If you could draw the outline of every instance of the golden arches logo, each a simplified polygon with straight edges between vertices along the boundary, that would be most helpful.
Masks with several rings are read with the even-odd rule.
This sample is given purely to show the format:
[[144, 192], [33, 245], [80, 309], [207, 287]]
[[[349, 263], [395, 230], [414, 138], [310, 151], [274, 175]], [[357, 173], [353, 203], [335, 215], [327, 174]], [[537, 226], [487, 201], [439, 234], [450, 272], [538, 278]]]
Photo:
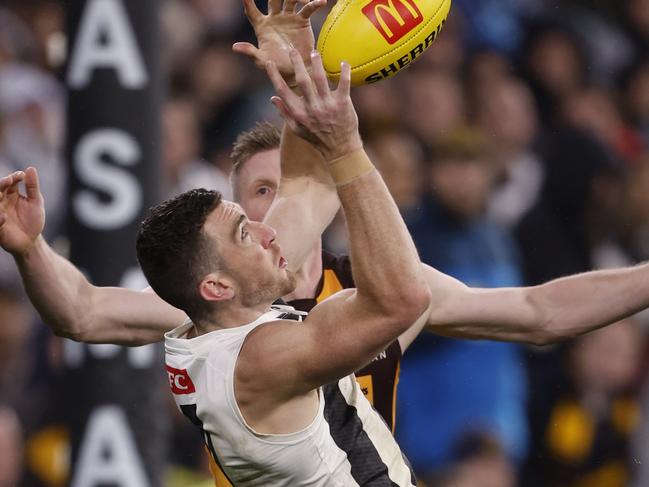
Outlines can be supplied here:
[[413, 0], [373, 0], [362, 8], [362, 12], [370, 21], [381, 34], [389, 44], [393, 44], [409, 32], [416, 26], [423, 21], [423, 15]]

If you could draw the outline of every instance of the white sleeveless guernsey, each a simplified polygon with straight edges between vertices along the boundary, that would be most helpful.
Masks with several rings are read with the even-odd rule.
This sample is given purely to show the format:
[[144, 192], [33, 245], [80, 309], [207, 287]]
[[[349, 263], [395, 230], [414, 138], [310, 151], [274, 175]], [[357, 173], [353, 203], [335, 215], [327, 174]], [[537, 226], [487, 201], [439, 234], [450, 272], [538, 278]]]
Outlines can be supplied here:
[[342, 486], [414, 486], [415, 482], [410, 466], [397, 445], [390, 431], [378, 413], [374, 411], [352, 375], [318, 389], [319, 405], [316, 416], [309, 426], [298, 432], [281, 435], [259, 434], [247, 425], [237, 405], [234, 393], [234, 367], [247, 334], [261, 324], [282, 319], [295, 319], [299, 313], [287, 306], [274, 306], [252, 323], [234, 328], [218, 330], [191, 339], [183, 338], [194, 324], [188, 322], [165, 334], [166, 366], [171, 388], [178, 408], [202, 431], [204, 441], [215, 461], [234, 486], [292, 487], [311, 486], [317, 487]]

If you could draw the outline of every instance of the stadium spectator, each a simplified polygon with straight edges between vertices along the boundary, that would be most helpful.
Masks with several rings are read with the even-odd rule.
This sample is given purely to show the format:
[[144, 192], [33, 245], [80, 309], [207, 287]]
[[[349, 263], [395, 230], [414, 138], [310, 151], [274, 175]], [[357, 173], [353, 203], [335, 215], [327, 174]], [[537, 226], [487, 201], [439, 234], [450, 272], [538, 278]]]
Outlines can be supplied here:
[[[473, 342], [463, 341], [424, 334], [417, 338], [404, 357], [398, 399], [397, 439], [424, 481], [452, 463], [452, 448], [464, 435], [480, 431], [490, 432], [502, 443], [510, 460], [523, 460], [528, 436], [525, 414], [526, 381], [518, 346], [485, 341]], [[470, 285], [482, 287], [517, 286], [521, 281], [515, 248], [509, 234], [485, 218], [487, 202], [494, 183], [494, 166], [485, 156], [488, 143], [481, 133], [468, 129], [453, 131], [434, 146], [428, 160], [426, 197], [419, 212], [413, 215], [408, 224], [422, 261]]]
[[163, 109], [163, 151], [162, 160], [164, 195], [168, 198], [197, 187], [204, 187], [208, 189], [214, 189], [229, 197], [231, 193], [227, 175], [216, 166], [200, 159], [201, 135], [194, 101], [189, 97], [178, 96], [167, 100]]
[[405, 92], [401, 95], [404, 99], [403, 104], [403, 116], [406, 124], [424, 142], [430, 144], [445, 136], [454, 129], [465, 123], [466, 113], [465, 99], [459, 77], [451, 71], [435, 69], [418, 69], [407, 73], [411, 75], [404, 80]]
[[23, 439], [22, 426], [15, 411], [11, 408], [0, 404], [0, 487], [13, 487], [19, 484], [22, 475]]
[[424, 155], [423, 148], [419, 140], [407, 132], [396, 128], [376, 132], [366, 140], [367, 149], [377, 168], [381, 173], [397, 205], [403, 214], [413, 211], [420, 203], [420, 197], [422, 190], [422, 164]]
[[539, 196], [544, 176], [542, 164], [533, 146], [539, 135], [539, 124], [536, 109], [530, 90], [521, 80], [505, 75], [492, 77], [490, 82], [475, 85], [473, 114], [476, 124], [489, 137], [496, 173], [497, 184], [489, 199], [488, 212], [490, 218], [501, 225], [513, 227], [520, 219], [536, 202]]
[[563, 102], [561, 110], [563, 118], [568, 126], [587, 132], [605, 144], [620, 158], [628, 162], [632, 161], [638, 157], [644, 149], [644, 143], [639, 133], [629, 124], [624, 120], [611, 93], [602, 88], [591, 86], [568, 98]]
[[557, 387], [536, 391], [530, 404], [533, 445], [523, 482], [528, 487], [622, 487], [627, 486], [630, 478], [630, 460], [629, 456], [630, 438], [639, 421], [639, 407], [637, 396], [631, 388], [639, 370], [644, 343], [636, 323], [629, 319], [578, 339], [567, 350]]
[[649, 57], [632, 66], [629, 70], [622, 85], [622, 96], [624, 109], [629, 120], [642, 136], [644, 141], [645, 147], [649, 147]]

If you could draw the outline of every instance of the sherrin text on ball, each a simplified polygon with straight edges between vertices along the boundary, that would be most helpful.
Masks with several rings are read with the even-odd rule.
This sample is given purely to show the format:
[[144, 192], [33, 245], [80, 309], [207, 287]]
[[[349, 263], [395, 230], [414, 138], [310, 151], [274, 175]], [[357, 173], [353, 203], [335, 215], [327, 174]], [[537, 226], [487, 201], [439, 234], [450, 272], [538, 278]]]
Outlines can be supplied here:
[[447, 18], [451, 5], [451, 0], [339, 0], [333, 8], [324, 23], [319, 35], [317, 47], [321, 54], [328, 77], [333, 80], [338, 80], [341, 61], [347, 61], [352, 67], [352, 85], [359, 85], [375, 82], [394, 75], [414, 61], [431, 45], [439, 33]]

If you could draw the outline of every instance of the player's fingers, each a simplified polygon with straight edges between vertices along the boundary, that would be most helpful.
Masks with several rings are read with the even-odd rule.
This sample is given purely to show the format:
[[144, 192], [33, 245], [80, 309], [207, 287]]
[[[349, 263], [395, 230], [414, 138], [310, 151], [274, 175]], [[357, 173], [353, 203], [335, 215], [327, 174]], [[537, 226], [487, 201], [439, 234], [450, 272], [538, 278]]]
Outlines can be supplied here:
[[250, 22], [253, 26], [263, 17], [263, 13], [259, 9], [256, 4], [254, 0], [243, 0], [244, 13]]
[[28, 167], [25, 173], [25, 185], [27, 198], [31, 200], [40, 200], [42, 197], [40, 189], [40, 184], [38, 175], [37, 170], [33, 167]]
[[297, 0], [285, 0], [283, 6], [283, 13], [294, 13], [297, 2]]
[[18, 183], [24, 179], [25, 175], [24, 171], [16, 171], [10, 175], [3, 178], [0, 184], [0, 190], [6, 195], [10, 195], [18, 191]]
[[282, 100], [287, 109], [292, 113], [300, 106], [300, 99], [288, 86], [279, 72], [275, 63], [270, 61], [266, 63], [266, 71], [277, 94]]
[[7, 176], [0, 178], [0, 193], [4, 192], [11, 184], [11, 176]]
[[351, 68], [348, 62], [342, 61], [341, 64], [341, 73], [336, 92], [343, 97], [347, 97], [350, 95], [351, 77]]
[[281, 1], [282, 0], [269, 0], [268, 5], [268, 13], [272, 15], [273, 15], [281, 13], [282, 8]]
[[276, 96], [272, 96], [271, 98], [271, 102], [275, 107], [283, 118], [286, 120], [290, 120], [291, 118], [290, 114], [286, 106], [280, 97]]
[[299, 125], [289, 111], [282, 99], [276, 96], [271, 97], [272, 103], [278, 111], [285, 122], [294, 133], [297, 133], [299, 129]]
[[318, 101], [317, 98], [313, 83], [299, 52], [293, 48], [290, 52], [290, 57], [294, 70], [296, 83], [305, 99], [310, 106], [316, 105]]
[[250, 43], [246, 42], [238, 42], [232, 45], [232, 51], [237, 53], [242, 54], [257, 61], [258, 57], [258, 53], [259, 51], [257, 47]]
[[21, 171], [16, 171], [0, 179], [0, 191], [4, 191], [8, 189], [13, 185], [20, 181], [24, 178], [24, 173]]
[[330, 92], [329, 86], [327, 78], [326, 73], [323, 66], [320, 54], [317, 50], [311, 51], [311, 56], [312, 78], [319, 94], [324, 97], [328, 96]]
[[313, 0], [308, 3], [299, 11], [298, 15], [306, 19], [308, 19], [318, 10], [326, 5], [326, 0]]

